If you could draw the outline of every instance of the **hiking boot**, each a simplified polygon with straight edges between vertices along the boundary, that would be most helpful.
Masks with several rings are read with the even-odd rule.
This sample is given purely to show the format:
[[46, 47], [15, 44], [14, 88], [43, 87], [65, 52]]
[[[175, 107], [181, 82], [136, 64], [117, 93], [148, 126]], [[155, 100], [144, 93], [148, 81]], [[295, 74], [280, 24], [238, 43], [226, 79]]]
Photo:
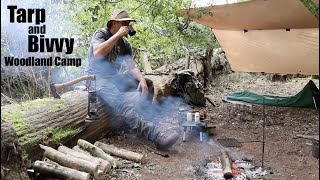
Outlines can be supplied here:
[[169, 148], [179, 139], [179, 135], [176, 131], [168, 129], [169, 130], [163, 130], [158, 132], [156, 135], [155, 139], [153, 141], [158, 149], [163, 150], [165, 150]]

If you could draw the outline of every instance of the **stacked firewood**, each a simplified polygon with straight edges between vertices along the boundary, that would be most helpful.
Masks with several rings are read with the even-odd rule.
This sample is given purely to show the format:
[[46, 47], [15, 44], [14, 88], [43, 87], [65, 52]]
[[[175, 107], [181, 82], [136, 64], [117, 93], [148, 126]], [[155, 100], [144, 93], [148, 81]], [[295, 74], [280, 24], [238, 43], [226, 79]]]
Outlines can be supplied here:
[[88, 180], [92, 179], [99, 180], [107, 179], [108, 174], [112, 168], [119, 168], [126, 167], [121, 159], [124, 159], [132, 161], [143, 164], [146, 162], [146, 155], [134, 152], [124, 149], [118, 148], [112, 145], [106, 144], [98, 141], [93, 144], [81, 139], [78, 139], [76, 147], [75, 145], [72, 149], [62, 145], [56, 149], [47, 146], [41, 145], [40, 146], [44, 151], [44, 160], [34, 162], [33, 167], [34, 171], [42, 175], [59, 178], [66, 179]]

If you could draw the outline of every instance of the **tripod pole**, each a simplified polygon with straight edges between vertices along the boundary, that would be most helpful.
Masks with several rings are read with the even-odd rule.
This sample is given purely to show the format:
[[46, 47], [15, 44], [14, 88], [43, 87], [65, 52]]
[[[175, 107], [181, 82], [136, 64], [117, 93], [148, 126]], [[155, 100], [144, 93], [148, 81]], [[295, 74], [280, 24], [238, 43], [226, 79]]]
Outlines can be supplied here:
[[262, 170], [264, 167], [264, 162], [265, 146], [265, 130], [266, 122], [265, 107], [265, 97], [263, 97], [263, 135], [262, 139], [263, 137], [262, 144]]

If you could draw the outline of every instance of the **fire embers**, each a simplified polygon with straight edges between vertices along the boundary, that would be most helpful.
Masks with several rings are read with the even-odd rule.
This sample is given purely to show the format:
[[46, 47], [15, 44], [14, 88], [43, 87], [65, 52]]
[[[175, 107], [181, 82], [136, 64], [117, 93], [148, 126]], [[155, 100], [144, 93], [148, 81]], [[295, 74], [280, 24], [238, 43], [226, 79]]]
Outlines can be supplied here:
[[[246, 161], [240, 161], [236, 160], [235, 162], [232, 162], [232, 168], [233, 180], [240, 180], [257, 179], [261, 179], [268, 173], [265, 171], [263, 171], [261, 167], [256, 167], [254, 166], [250, 163]], [[224, 171], [221, 163], [220, 158], [208, 163], [206, 167], [207, 169], [207, 175], [209, 179], [220, 180], [225, 180], [224, 173]]]

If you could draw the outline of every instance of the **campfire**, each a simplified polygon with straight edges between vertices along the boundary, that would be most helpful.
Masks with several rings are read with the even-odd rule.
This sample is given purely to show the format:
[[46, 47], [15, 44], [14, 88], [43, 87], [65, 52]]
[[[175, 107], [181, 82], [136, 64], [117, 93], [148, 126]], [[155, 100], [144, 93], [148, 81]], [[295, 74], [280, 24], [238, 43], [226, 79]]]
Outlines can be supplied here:
[[[266, 175], [266, 171], [265, 171], [261, 169], [263, 168], [254, 166], [249, 162], [248, 161], [236, 160], [236, 161], [232, 163], [232, 173], [233, 177], [229, 179], [238, 180], [257, 179], [261, 179]], [[217, 158], [217, 159], [213, 161], [208, 163], [206, 168], [207, 176], [211, 179], [220, 180], [225, 180], [223, 169], [220, 159], [221, 158]]]

